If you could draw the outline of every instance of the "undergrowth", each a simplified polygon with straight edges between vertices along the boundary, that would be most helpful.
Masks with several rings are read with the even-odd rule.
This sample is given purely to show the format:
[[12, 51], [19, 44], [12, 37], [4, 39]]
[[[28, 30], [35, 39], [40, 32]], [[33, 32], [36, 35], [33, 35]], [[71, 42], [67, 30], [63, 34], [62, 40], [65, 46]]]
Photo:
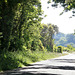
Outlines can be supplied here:
[[49, 52], [45, 51], [47, 52], [43, 51], [37, 51], [25, 50], [27, 51], [23, 50], [21, 51], [17, 50], [19, 51], [9, 52], [8, 51], [5, 53], [0, 54], [0, 71], [9, 70], [14, 69], [20, 67], [24, 67], [34, 62], [35, 62], [48, 59], [60, 56], [63, 54], [59, 53], [53, 53]]

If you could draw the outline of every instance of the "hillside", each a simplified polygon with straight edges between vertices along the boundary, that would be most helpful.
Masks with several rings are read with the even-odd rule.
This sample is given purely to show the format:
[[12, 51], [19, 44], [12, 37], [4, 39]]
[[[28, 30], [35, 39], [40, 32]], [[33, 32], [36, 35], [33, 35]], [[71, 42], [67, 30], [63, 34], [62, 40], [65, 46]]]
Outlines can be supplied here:
[[74, 47], [75, 47], [75, 35], [71, 34], [66, 34], [59, 32], [59, 33], [54, 35], [53, 38], [55, 39], [54, 42], [57, 46], [61, 46], [59, 45], [64, 46], [65, 46], [65, 47], [70, 44], [71, 45]]

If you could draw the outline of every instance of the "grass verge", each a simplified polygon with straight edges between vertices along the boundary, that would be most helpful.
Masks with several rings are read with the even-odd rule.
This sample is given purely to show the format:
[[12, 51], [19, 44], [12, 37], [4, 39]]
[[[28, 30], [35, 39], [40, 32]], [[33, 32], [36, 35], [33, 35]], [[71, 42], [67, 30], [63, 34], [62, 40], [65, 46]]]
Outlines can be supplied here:
[[10, 52], [2, 53], [0, 56], [0, 71], [10, 70], [20, 67], [24, 67], [34, 62], [35, 62], [39, 61], [53, 58], [58, 57], [66, 54], [56, 53], [55, 53], [40, 51], [36, 51], [26, 50], [28, 51], [22, 50], [24, 51], [20, 51]]

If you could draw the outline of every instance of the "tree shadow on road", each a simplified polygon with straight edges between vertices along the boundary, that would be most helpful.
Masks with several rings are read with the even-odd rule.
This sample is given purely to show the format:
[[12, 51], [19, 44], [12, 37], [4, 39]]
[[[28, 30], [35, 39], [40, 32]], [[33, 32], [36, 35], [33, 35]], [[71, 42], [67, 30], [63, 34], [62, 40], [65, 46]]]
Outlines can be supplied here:
[[[33, 67], [21, 68], [17, 70], [17, 69], [12, 71], [6, 72], [2, 75], [59, 75], [61, 74], [57, 74], [45, 73], [41, 73], [40, 71], [40, 73], [36, 70], [35, 72], [34, 69], [40, 69], [38, 70], [43, 69], [47, 69], [45, 70], [50, 69], [56, 69], [69, 70], [75, 70], [75, 67], [65, 66], [47, 66], [41, 67], [37, 67], [31, 66]], [[22, 71], [19, 70], [24, 70], [27, 69], [31, 71], [24, 71], [26, 72]], [[34, 71], [31, 70], [32, 68], [33, 70]], [[38, 64], [37, 63], [37, 65], [38, 65]], [[0, 73], [0, 75], [1, 75], [1, 74]]]
[[56, 69], [69, 70], [75, 70], [75, 66], [55, 66], [51, 65], [47, 66], [48, 65], [40, 67], [31, 66], [33, 67], [21, 68], [24, 69]]
[[[10, 72], [12, 73], [7, 73], [3, 75], [60, 75], [58, 74], [54, 74], [48, 73], [50, 74], [44, 73], [38, 73], [34, 74], [34, 73], [22, 72]], [[33, 72], [34, 72], [34, 71], [33, 70]]]
[[[60, 70], [75, 70], [75, 66], [59, 66], [57, 65], [57, 66], [54, 66], [54, 65], [41, 64], [39, 63], [39, 64], [32, 64], [28, 66], [23, 68], [19, 68], [11, 71], [13, 71], [6, 72], [3, 74], [2, 75], [60, 75], [60, 74], [55, 74], [55, 73], [51, 74], [51, 73], [46, 73], [44, 72], [46, 68], [46, 70], [51, 69], [53, 70], [53, 69], [56, 69], [57, 70], [57, 69], [60, 69]], [[50, 61], [56, 61], [57, 64], [58, 62], [67, 62], [67, 63], [74, 63], [75, 62], [75, 60], [72, 59], [54, 59]], [[44, 71], [41, 72], [40, 70], [43, 69]], [[28, 71], [24, 71], [24, 70], [28, 70]], [[23, 70], [22, 72], [21, 70]], [[40, 72], [39, 71], [40, 71]], [[1, 74], [0, 74], [1, 75]]]

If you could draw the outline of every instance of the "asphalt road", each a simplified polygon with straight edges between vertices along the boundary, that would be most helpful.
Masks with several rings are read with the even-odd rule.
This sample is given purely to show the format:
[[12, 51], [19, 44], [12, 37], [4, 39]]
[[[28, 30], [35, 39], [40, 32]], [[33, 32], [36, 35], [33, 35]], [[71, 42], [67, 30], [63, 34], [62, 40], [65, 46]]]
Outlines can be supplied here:
[[31, 64], [31, 65], [24, 68], [19, 68], [12, 71], [5, 72], [4, 74], [0, 74], [1, 75], [75, 75], [75, 54], [68, 54], [70, 55], [63, 56], [56, 58], [48, 60], [38, 62]]

